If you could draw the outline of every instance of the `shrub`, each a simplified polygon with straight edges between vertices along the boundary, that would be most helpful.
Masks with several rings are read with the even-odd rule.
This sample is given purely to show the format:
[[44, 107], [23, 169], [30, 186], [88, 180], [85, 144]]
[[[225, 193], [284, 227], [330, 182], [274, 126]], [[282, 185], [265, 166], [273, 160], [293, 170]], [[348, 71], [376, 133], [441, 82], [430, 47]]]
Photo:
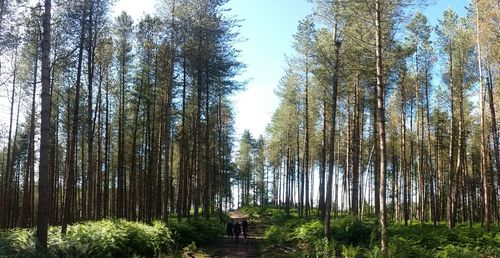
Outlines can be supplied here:
[[309, 253], [314, 253], [316, 249], [324, 247], [323, 238], [323, 225], [319, 221], [315, 220], [310, 222], [305, 223], [299, 226], [293, 230], [292, 239], [298, 241], [299, 247], [304, 250], [305, 250]]
[[436, 257], [445, 258], [467, 258], [482, 257], [479, 252], [472, 250], [469, 249], [465, 247], [457, 246], [449, 244], [444, 247], [443, 250], [439, 251], [436, 253]]
[[263, 236], [268, 242], [275, 244], [282, 244], [289, 240], [287, 232], [281, 227], [275, 225], [271, 225], [264, 231]]
[[153, 256], [162, 253], [170, 253], [173, 248], [173, 244], [172, 235], [169, 229], [162, 223], [155, 222], [152, 226], [137, 222], [131, 222], [123, 220], [100, 220], [102, 221], [80, 223], [68, 227], [67, 235], [63, 236], [60, 245], [51, 245], [59, 255], [73, 257], [114, 257]]
[[327, 238], [326, 237], [322, 237], [321, 239], [315, 241], [313, 245], [314, 245], [314, 254], [318, 257], [328, 257], [335, 253], [336, 246], [334, 241], [329, 242]]
[[38, 258], [51, 257], [52, 255], [44, 250], [36, 247], [35, 229], [22, 229], [16, 228], [14, 229], [0, 230], [0, 257], [7, 257]]
[[11, 229], [9, 230], [4, 230], [0, 231], [0, 255], [16, 255], [24, 253], [28, 250], [35, 250], [34, 232], [33, 230], [21, 229]]
[[357, 258], [362, 256], [361, 249], [359, 246], [346, 245], [342, 245], [342, 256], [346, 258]]
[[199, 245], [205, 243], [218, 237], [219, 236], [224, 235], [224, 225], [219, 223], [217, 220], [213, 219], [207, 220], [202, 219], [189, 222], [184, 220], [180, 222], [174, 221], [168, 223], [168, 227], [172, 230], [174, 239], [177, 244], [177, 248], [180, 249], [192, 243], [193, 242]]
[[347, 245], [368, 247], [370, 243], [373, 228], [362, 222], [358, 219], [352, 216], [347, 216], [337, 221], [332, 221], [332, 235], [337, 242]]
[[402, 237], [396, 237], [389, 239], [388, 248], [388, 257], [400, 257], [402, 258], [407, 257], [432, 257], [428, 251], [420, 246], [416, 243]]

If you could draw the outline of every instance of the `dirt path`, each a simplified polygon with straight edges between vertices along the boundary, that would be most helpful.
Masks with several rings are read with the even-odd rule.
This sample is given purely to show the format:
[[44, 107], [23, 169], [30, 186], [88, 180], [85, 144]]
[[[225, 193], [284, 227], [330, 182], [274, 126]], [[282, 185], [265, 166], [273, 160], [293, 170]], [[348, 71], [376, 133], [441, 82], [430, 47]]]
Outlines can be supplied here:
[[[215, 240], [210, 244], [204, 247], [199, 248], [204, 252], [204, 255], [196, 255], [193, 257], [260, 257], [259, 250], [259, 242], [261, 238], [262, 230], [257, 223], [253, 221], [249, 221], [248, 231], [248, 235], [246, 241], [241, 234], [239, 241], [232, 240], [226, 237], [219, 239]], [[229, 216], [236, 221], [238, 221], [241, 223], [242, 218], [246, 218], [246, 214], [237, 211], [235, 212], [230, 212]]]

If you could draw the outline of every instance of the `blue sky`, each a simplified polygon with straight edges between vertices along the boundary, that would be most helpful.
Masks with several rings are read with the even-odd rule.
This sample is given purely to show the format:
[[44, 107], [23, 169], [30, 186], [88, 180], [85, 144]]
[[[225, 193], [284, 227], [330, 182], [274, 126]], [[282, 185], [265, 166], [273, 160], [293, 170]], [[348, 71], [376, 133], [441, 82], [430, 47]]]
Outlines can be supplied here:
[[[229, 12], [243, 20], [240, 32], [242, 36], [249, 39], [245, 42], [237, 44], [237, 48], [242, 50], [241, 59], [248, 67], [241, 77], [250, 80], [245, 91], [238, 94], [233, 98], [236, 115], [236, 130], [239, 135], [248, 128], [255, 137], [265, 133], [266, 125], [270, 122], [272, 114], [279, 104], [279, 100], [274, 93], [285, 68], [285, 55], [293, 56], [292, 40], [299, 20], [312, 12], [313, 5], [305, 0], [232, 0], [226, 5], [233, 10]], [[466, 14], [464, 7], [470, 1], [462, 0], [437, 0], [437, 2], [421, 10], [428, 17], [431, 24], [435, 25], [445, 9], [450, 7], [462, 15]]]
[[[313, 4], [306, 0], [230, 0], [225, 7], [229, 9], [228, 16], [234, 16], [241, 20], [240, 36], [245, 40], [237, 43], [235, 47], [241, 51], [240, 61], [248, 66], [237, 79], [248, 82], [245, 90], [236, 94], [232, 99], [234, 104], [236, 119], [235, 127], [238, 138], [245, 129], [249, 129], [254, 137], [264, 134], [266, 126], [270, 121], [273, 113], [279, 104], [279, 100], [274, 93], [285, 68], [285, 56], [290, 56], [294, 54], [292, 46], [293, 37], [299, 20], [312, 12]], [[444, 10], [450, 7], [461, 15], [465, 14], [465, 6], [469, 4], [469, 0], [436, 0], [434, 4], [429, 5], [421, 11], [428, 16], [429, 22], [433, 25], [437, 24], [437, 19], [441, 17]], [[145, 13], [155, 13], [155, 0], [142, 0], [139, 6], [136, 0], [119, 0], [115, 7], [115, 14], [125, 10], [133, 17], [137, 19]]]
[[311, 13], [313, 5], [304, 0], [232, 0], [226, 6], [232, 9], [230, 13], [242, 19], [240, 32], [242, 37], [247, 38], [246, 42], [239, 43], [235, 46], [241, 50], [241, 61], [247, 64], [247, 68], [240, 78], [249, 80], [246, 90], [233, 97], [236, 116], [236, 131], [239, 135], [247, 128], [255, 137], [265, 133], [265, 128], [270, 121], [272, 114], [279, 104], [279, 100], [274, 93], [285, 67], [285, 55], [293, 55], [292, 43], [294, 34], [299, 20]]

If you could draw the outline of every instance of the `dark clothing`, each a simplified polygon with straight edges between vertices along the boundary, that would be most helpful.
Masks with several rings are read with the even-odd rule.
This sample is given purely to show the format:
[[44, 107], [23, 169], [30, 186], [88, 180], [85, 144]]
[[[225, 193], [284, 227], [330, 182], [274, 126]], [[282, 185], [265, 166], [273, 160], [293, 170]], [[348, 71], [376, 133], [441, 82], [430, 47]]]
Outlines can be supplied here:
[[248, 224], [247, 220], [243, 220], [242, 225], [244, 239], [248, 238], [247, 237], [248, 229]]
[[237, 221], [236, 224], [234, 226], [233, 230], [235, 235], [236, 241], [238, 240], [239, 236], [239, 235], [241, 232], [241, 226]]
[[232, 222], [231, 221], [227, 223], [226, 230], [226, 234], [230, 237], [232, 238], [233, 234], [233, 227], [234, 227]]

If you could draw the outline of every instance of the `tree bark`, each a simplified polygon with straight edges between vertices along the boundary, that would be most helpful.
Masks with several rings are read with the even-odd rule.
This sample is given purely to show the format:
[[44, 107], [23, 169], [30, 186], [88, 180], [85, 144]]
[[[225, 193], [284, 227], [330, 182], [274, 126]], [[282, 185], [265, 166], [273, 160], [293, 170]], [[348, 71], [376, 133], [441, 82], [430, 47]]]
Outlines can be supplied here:
[[86, 22], [86, 18], [87, 13], [85, 8], [83, 14], [78, 57], [77, 73], [75, 95], [73, 111], [71, 135], [70, 146], [68, 146], [69, 150], [67, 172], [66, 189], [62, 227], [62, 233], [65, 234], [67, 229], [68, 224], [72, 223], [73, 218], [72, 213], [73, 206], [76, 205], [75, 198], [75, 175], [77, 168], [76, 151], [78, 143], [77, 141], [79, 112], [82, 66], [84, 45], [84, 41]]
[[51, 18], [51, 0], [45, 0], [43, 22], [43, 35], [41, 44], [42, 62], [42, 87], [41, 96], [42, 104], [41, 113], [41, 129], [39, 173], [39, 204], [37, 220], [37, 230], [36, 234], [38, 243], [43, 249], [47, 249], [48, 220], [50, 211], [51, 184], [48, 181], [50, 173], [49, 158], [51, 144], [50, 127], [51, 100], [50, 91], [50, 54], [51, 28], [50, 24]]
[[337, 100], [338, 83], [339, 67], [339, 53], [341, 45], [341, 42], [338, 38], [337, 24], [335, 21], [334, 28], [334, 33], [333, 38], [335, 45], [335, 52], [334, 69], [332, 77], [332, 108], [330, 116], [330, 120], [331, 125], [330, 129], [329, 150], [330, 148], [329, 158], [328, 177], [326, 187], [325, 209], [324, 232], [324, 236], [330, 240], [331, 236], [330, 231], [330, 226], [332, 198], [332, 190], [333, 176], [335, 156], [335, 134], [336, 122]]
[[[481, 48], [479, 36], [480, 35], [479, 18], [479, 9], [476, 2], [475, 8], [476, 14], [475, 20], [476, 24], [476, 39], [477, 55], [478, 71], [479, 81], [480, 95], [479, 99], [480, 111], [480, 129], [481, 151], [481, 172], [483, 196], [483, 219], [486, 229], [489, 230], [490, 224], [489, 217], [489, 207], [488, 196], [489, 192], [487, 171], [486, 164], [486, 141], [485, 124], [484, 97], [484, 89], [482, 72], [481, 55]], [[497, 137], [493, 140], [496, 141]], [[497, 161], [497, 167], [498, 165], [498, 159]]]
[[382, 47], [382, 31], [381, 27], [382, 13], [382, 7], [379, 0], [375, 0], [375, 25], [376, 29], [375, 33], [376, 49], [375, 56], [376, 54], [376, 70], [377, 114], [377, 120], [378, 136], [377, 134], [379, 149], [379, 162], [378, 166], [380, 170], [380, 178], [379, 176], [380, 185], [379, 189], [380, 213], [379, 217], [381, 228], [381, 250], [384, 256], [387, 254], [387, 243], [386, 220], [386, 199], [385, 201], [386, 193], [386, 148], [385, 121], [385, 114], [384, 91], [383, 78]]

